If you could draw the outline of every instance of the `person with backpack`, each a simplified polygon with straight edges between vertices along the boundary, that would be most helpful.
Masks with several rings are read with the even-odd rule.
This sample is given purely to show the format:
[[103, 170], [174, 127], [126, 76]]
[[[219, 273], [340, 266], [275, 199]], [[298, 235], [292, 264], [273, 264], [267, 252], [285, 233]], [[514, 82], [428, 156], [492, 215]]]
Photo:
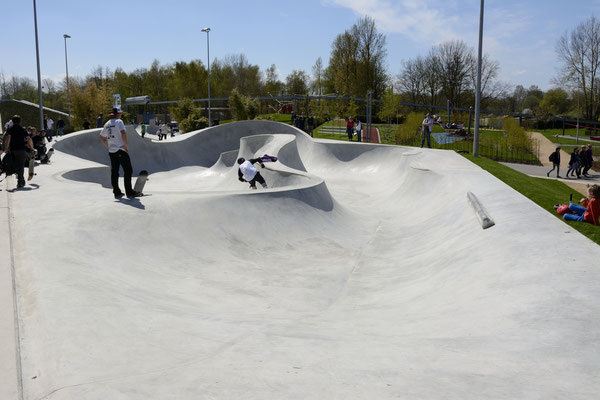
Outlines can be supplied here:
[[553, 168], [549, 171], [547, 173], [548, 178], [550, 174], [550, 173], [554, 171], [555, 168], [557, 171], [556, 176], [557, 178], [561, 178], [559, 174], [560, 162], [560, 151], [561, 147], [557, 146], [554, 152], [550, 154], [549, 159], [553, 164]]

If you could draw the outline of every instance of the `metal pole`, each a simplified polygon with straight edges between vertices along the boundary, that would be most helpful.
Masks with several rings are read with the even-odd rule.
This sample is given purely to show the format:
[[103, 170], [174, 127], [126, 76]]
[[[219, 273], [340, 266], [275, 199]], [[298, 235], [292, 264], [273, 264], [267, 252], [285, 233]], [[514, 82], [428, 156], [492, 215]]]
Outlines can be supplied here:
[[33, 0], [34, 15], [35, 37], [36, 49], [37, 71], [38, 86], [39, 110], [40, 126], [40, 130], [44, 130], [44, 119], [42, 95], [41, 75], [40, 70], [39, 45], [38, 39], [37, 18], [36, 0]]
[[479, 127], [480, 113], [481, 81], [482, 59], [483, 26], [484, 6], [484, 0], [481, 0], [480, 7], [479, 41], [478, 48], [477, 80], [476, 89], [475, 111], [474, 132], [473, 155], [478, 157], [479, 153]]
[[447, 114], [448, 120], [447, 118], [447, 123], [450, 123], [451, 122], [450, 119], [451, 118], [450, 113], [450, 101], [448, 98], [447, 103]]
[[66, 75], [66, 79], [68, 98], [68, 109], [69, 121], [71, 117], [71, 104], [70, 91], [69, 83], [68, 64], [66, 39], [72, 37], [66, 34], [63, 34], [65, 50], [65, 55]]
[[203, 29], [202, 30], [202, 31], [207, 33], [207, 53], [208, 81], [208, 125], [210, 128], [211, 124], [211, 106], [210, 85], [210, 61], [209, 40], [209, 34], [211, 30], [212, 29], [208, 27]]
[[578, 97], [578, 111], [577, 118], [576, 135], [576, 145], [578, 144], [579, 130], [579, 116], [580, 110], [579, 95]]

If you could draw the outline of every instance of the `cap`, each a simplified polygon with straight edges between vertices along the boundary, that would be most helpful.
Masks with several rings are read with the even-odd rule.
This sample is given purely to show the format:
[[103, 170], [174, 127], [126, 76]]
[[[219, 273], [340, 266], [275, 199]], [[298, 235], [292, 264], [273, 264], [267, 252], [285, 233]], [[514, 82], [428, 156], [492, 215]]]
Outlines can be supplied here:
[[112, 108], [112, 110], [109, 115], [112, 115], [121, 114], [122, 112], [120, 108]]

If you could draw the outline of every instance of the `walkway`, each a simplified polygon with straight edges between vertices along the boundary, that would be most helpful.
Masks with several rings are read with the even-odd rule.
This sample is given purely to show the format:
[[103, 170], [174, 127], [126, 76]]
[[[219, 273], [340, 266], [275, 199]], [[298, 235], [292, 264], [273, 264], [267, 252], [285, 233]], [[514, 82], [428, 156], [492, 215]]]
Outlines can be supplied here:
[[[556, 179], [556, 175], [554, 171], [550, 178], [547, 178], [546, 173], [552, 168], [552, 164], [548, 159], [551, 153], [555, 151], [556, 147], [556, 143], [553, 143], [542, 134], [537, 132], [529, 132], [531, 138], [536, 139], [539, 143], [539, 158], [543, 166], [527, 165], [525, 164], [501, 163], [530, 176], [551, 179]], [[587, 193], [587, 184], [600, 184], [600, 174], [596, 171], [590, 171], [591, 175], [589, 178], [575, 179], [577, 178], [566, 178], [567, 164], [570, 158], [570, 154], [561, 149], [561, 163], [560, 174], [563, 178], [559, 180], [584, 195]]]

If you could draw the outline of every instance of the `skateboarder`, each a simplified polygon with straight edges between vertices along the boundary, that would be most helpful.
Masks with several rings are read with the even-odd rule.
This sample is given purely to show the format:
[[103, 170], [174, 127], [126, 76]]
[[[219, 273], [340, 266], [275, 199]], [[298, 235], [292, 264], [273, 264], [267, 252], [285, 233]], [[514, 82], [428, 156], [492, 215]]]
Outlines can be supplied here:
[[15, 114], [12, 118], [13, 125], [7, 130], [4, 146], [4, 151], [11, 152], [14, 159], [14, 164], [17, 176], [17, 188], [21, 188], [25, 186], [24, 172], [25, 162], [27, 159], [27, 154], [26, 150], [27, 146], [31, 151], [34, 151], [33, 144], [26, 129], [21, 126], [21, 117]]
[[246, 160], [242, 157], [237, 160], [239, 165], [238, 172], [238, 179], [242, 182], [250, 182], [250, 189], [256, 189], [256, 182], [260, 183], [264, 188], [268, 188], [267, 184], [261, 174], [256, 169], [253, 164], [259, 163], [263, 169], [265, 167], [263, 163], [260, 158]]
[[127, 138], [124, 123], [120, 118], [122, 111], [118, 108], [113, 108], [110, 114], [110, 118], [103, 127], [99, 137], [101, 141], [108, 150], [111, 162], [111, 183], [115, 199], [119, 199], [124, 196], [120, 189], [118, 181], [119, 177], [119, 168], [122, 167], [124, 172], [124, 179], [125, 193], [128, 198], [140, 197], [141, 193], [133, 191], [131, 180], [132, 174], [132, 166], [128, 151]]

